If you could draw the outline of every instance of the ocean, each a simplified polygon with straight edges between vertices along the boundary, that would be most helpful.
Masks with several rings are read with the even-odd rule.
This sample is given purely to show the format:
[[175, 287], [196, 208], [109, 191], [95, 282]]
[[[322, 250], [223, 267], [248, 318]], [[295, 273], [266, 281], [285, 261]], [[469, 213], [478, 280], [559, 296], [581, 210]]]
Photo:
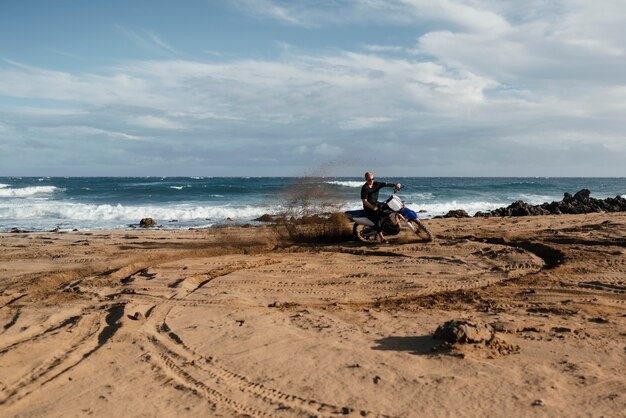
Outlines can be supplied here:
[[[360, 188], [363, 183], [361, 178], [335, 177], [331, 178], [257, 177], [228, 178], [224, 177], [123, 177], [0, 177], [0, 232], [7, 232], [14, 228], [30, 231], [67, 230], [121, 230], [135, 228], [143, 217], [151, 217], [164, 229], [201, 228], [231, 224], [255, 223], [254, 219], [264, 214], [294, 213], [312, 211], [349, 210], [360, 208]], [[564, 192], [574, 193], [583, 188], [589, 189], [593, 198], [626, 196], [626, 178], [456, 178], [396, 177], [375, 179], [379, 181], [401, 182], [403, 186], [400, 195], [407, 205], [426, 218], [444, 214], [453, 209], [464, 209], [470, 214], [506, 206], [519, 199], [534, 205], [562, 199]], [[378, 199], [384, 200], [394, 189], [382, 189]]]

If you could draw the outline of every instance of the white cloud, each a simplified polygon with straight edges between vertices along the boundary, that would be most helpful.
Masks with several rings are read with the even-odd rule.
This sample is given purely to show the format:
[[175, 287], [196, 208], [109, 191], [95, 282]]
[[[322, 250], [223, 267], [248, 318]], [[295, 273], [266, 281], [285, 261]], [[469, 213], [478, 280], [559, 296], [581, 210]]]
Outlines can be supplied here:
[[180, 123], [171, 120], [166, 118], [149, 115], [143, 115], [141, 116], [137, 116], [129, 117], [127, 120], [129, 124], [147, 128], [151, 129], [155, 129], [174, 130], [186, 129], [186, 126]]
[[292, 153], [298, 155], [304, 155], [309, 153], [309, 147], [308, 147], [305, 145], [298, 145], [292, 149]]
[[64, 126], [60, 127], [53, 127], [39, 128], [35, 129], [37, 132], [51, 135], [64, 137], [72, 139], [80, 139], [85, 137], [94, 136], [104, 137], [109, 139], [113, 139], [135, 141], [141, 141], [145, 139], [143, 137], [120, 132], [106, 130], [104, 129], [87, 126]]
[[334, 157], [338, 156], [342, 153], [342, 149], [336, 146], [326, 143], [322, 143], [320, 144], [315, 146], [314, 151], [313, 149], [314, 154], [322, 156], [334, 156]]
[[116, 30], [130, 40], [136, 45], [145, 50], [158, 53], [166, 53], [169, 55], [181, 55], [178, 51], [160, 38], [157, 34], [149, 30], [143, 30], [139, 33], [135, 31], [128, 29], [121, 25], [117, 24], [114, 26]]
[[88, 113], [82, 109], [66, 108], [53, 108], [39, 107], [25, 106], [21, 106], [14, 109], [13, 110], [14, 113], [18, 114], [34, 116], [53, 116], [57, 117], [62, 116], [71, 116], [84, 115]]
[[401, 0], [337, 0], [320, 2], [316, 0], [301, 0], [297, 1], [289, 0], [229, 0], [241, 10], [253, 16], [274, 19], [292, 25], [307, 27], [314, 27], [329, 23], [342, 25], [353, 22], [378, 22], [382, 21], [408, 23], [416, 21], [411, 14], [412, 8]]
[[5, 60], [11, 67], [0, 68], [0, 94], [11, 97], [26, 98], [47, 99], [61, 102], [65, 101], [96, 105], [104, 105], [125, 103], [150, 106], [169, 101], [165, 95], [159, 96], [151, 87], [151, 80], [134, 77], [126, 73], [118, 73], [109, 75], [89, 74], [75, 74], [67, 72], [49, 70], [26, 65], [9, 60]]
[[149, 40], [160, 48], [173, 54], [178, 54], [178, 51], [176, 50], [171, 46], [162, 40], [158, 35], [151, 31], [145, 31], [145, 33]]
[[[546, 7], [545, 3], [535, 1], [528, 10], [539, 11], [533, 15], [521, 15], [522, 11], [515, 3], [481, 2], [484, 7], [500, 7], [499, 13], [513, 23], [491, 27], [487, 25], [480, 30], [470, 32], [456, 31], [452, 28], [432, 31], [420, 36], [415, 53], [436, 57], [438, 61], [450, 66], [467, 69], [477, 74], [486, 75], [506, 83], [534, 83], [537, 88], [543, 88], [542, 79], [554, 80], [558, 78], [569, 77], [575, 72], [582, 73], [576, 76], [595, 83], [605, 78], [607, 67], [614, 68], [620, 62], [624, 66], [623, 54], [626, 36], [626, 9], [621, 2], [606, 0], [594, 3], [573, 0], [552, 3], [557, 10], [540, 10]], [[598, 65], [603, 56], [608, 62]]]
[[339, 122], [340, 129], [350, 130], [354, 130], [367, 129], [389, 122], [393, 121], [394, 119], [386, 117], [355, 117], [345, 121]]
[[453, 23], [459, 26], [464, 30], [480, 32], [501, 33], [510, 30], [510, 26], [506, 18], [496, 12], [490, 10], [486, 7], [485, 2], [441, 0], [436, 1], [426, 0], [400, 0], [400, 2], [412, 7], [416, 16], [422, 19], [432, 19], [441, 20]]
[[234, 3], [238, 5], [241, 9], [258, 16], [269, 17], [290, 23], [299, 25], [304, 23], [296, 15], [296, 10], [290, 10], [289, 5], [283, 6], [277, 2], [270, 0], [235, 0]]
[[386, 45], [364, 45], [363, 48], [368, 51], [375, 53], [398, 53], [407, 52], [407, 48], [402, 47], [398, 46]]

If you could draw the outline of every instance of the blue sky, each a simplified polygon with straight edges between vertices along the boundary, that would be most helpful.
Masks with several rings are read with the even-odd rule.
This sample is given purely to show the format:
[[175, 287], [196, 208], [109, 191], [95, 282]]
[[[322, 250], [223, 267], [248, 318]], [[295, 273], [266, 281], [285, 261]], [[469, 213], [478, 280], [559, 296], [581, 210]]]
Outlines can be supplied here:
[[0, 176], [219, 175], [319, 175], [360, 176], [366, 169], [387, 176], [626, 176], [626, 2], [622, 0], [529, 0], [522, 3], [490, 0], [227, 0], [149, 1], [25, 0], [0, 2]]

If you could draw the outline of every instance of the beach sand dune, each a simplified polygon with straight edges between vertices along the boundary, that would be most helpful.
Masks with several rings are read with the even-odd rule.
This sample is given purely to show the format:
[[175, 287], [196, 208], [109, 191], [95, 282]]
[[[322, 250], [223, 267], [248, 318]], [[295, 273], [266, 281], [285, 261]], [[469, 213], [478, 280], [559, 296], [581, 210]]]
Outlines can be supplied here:
[[[436, 237], [435, 243], [421, 243], [404, 234], [383, 245], [363, 245], [345, 240], [349, 225], [303, 226], [232, 227], [202, 230], [154, 230], [0, 234], [0, 416], [304, 416], [497, 416], [623, 416], [626, 412], [626, 213], [510, 218], [437, 219], [425, 221]], [[492, 325], [500, 343], [448, 346], [431, 337], [438, 326], [455, 318]]]

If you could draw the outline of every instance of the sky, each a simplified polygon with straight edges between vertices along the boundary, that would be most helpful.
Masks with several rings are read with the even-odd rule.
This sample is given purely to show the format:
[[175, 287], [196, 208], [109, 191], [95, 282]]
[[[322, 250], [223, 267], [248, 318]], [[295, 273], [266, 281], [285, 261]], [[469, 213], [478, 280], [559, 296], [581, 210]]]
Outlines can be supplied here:
[[0, 5], [0, 176], [360, 176], [368, 170], [384, 176], [626, 176], [626, 0], [527, 0], [523, 2], [486, 0], [187, 0], [178, 2], [157, 0], [1, 0]]

